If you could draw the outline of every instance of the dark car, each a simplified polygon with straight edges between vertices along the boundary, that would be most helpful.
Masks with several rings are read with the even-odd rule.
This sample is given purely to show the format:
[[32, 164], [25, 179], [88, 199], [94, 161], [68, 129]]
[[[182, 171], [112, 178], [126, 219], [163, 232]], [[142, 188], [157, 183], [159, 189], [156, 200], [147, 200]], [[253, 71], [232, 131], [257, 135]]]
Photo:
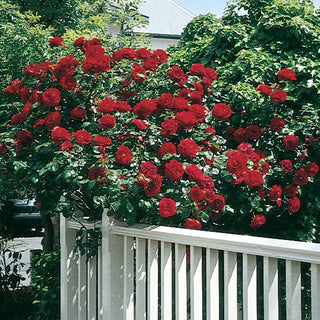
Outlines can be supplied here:
[[21, 236], [28, 235], [32, 233], [36, 233], [38, 234], [42, 232], [43, 225], [40, 213], [36, 205], [36, 199], [32, 198], [33, 199], [18, 199], [13, 201], [12, 225], [11, 225], [13, 233], [17, 236]]

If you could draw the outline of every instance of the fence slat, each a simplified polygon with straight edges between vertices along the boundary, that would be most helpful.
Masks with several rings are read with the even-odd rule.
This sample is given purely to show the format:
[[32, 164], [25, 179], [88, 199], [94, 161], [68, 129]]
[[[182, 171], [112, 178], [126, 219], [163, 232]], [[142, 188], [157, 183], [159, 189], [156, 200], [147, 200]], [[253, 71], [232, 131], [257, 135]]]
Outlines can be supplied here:
[[172, 247], [171, 243], [161, 242], [161, 320], [172, 320]]
[[148, 240], [148, 262], [147, 267], [148, 265], [148, 281], [147, 279], [148, 287], [148, 301], [147, 299], [148, 305], [148, 314], [147, 318], [151, 320], [158, 320], [158, 241]]
[[286, 260], [286, 305], [287, 319], [294, 320], [301, 320], [301, 279], [300, 262]]
[[137, 238], [136, 241], [136, 320], [146, 320], [146, 239]]
[[256, 256], [251, 255], [243, 254], [243, 320], [257, 320], [257, 269]]
[[190, 296], [191, 302], [190, 300], [191, 311], [190, 309], [191, 316], [191, 320], [197, 320], [202, 319], [202, 300], [203, 296], [202, 283], [202, 248], [190, 246]]
[[187, 276], [186, 267], [187, 263], [186, 246], [184, 245], [175, 244], [175, 300], [176, 320], [187, 320]]
[[78, 249], [76, 258], [77, 262], [78, 272], [78, 291], [77, 289], [78, 295], [78, 315], [77, 319], [82, 320], [86, 320], [87, 308], [87, 271], [86, 256], [81, 256], [80, 251]]
[[134, 320], [134, 238], [125, 236], [124, 239], [124, 312], [125, 320]]
[[219, 320], [219, 257], [218, 250], [206, 249], [206, 290], [207, 300], [206, 302], [207, 320]]
[[87, 319], [90, 320], [96, 320], [97, 302], [97, 268], [97, 262], [98, 256], [92, 258], [88, 261], [87, 276]]
[[264, 320], [275, 320], [279, 318], [279, 313], [278, 292], [278, 263], [277, 259], [273, 258], [264, 257], [264, 315]]
[[224, 300], [225, 298], [224, 304], [225, 320], [235, 319], [234, 320], [238, 319], [237, 293], [237, 254], [234, 252], [224, 252], [224, 281], [225, 295]]
[[311, 294], [312, 314], [312, 320], [319, 319], [320, 319], [320, 265], [312, 264], [311, 265]]

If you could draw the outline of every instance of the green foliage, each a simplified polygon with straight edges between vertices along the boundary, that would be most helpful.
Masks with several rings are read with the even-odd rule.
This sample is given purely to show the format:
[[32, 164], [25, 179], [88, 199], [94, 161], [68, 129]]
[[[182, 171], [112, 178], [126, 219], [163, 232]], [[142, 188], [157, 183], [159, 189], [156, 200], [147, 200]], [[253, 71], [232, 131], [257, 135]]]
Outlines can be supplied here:
[[53, 320], [58, 320], [60, 311], [60, 251], [53, 251], [49, 253], [42, 253], [34, 258], [33, 262], [32, 277], [32, 289], [34, 297], [33, 303], [35, 307], [34, 313], [30, 316], [29, 320], [40, 320], [44, 319]]

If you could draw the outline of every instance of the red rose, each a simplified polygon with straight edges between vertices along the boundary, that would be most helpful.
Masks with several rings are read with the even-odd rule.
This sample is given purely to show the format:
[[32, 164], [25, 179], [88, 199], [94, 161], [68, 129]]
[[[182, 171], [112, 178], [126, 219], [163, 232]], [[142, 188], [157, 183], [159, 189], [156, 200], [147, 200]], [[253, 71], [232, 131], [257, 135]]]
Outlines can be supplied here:
[[104, 113], [112, 113], [114, 111], [115, 105], [115, 101], [111, 98], [105, 98], [103, 101], [99, 102], [97, 106], [98, 106], [97, 111], [97, 112]]
[[159, 194], [161, 190], [162, 182], [162, 177], [158, 174], [154, 175], [144, 188], [145, 194], [150, 197], [153, 197]]
[[232, 114], [232, 110], [230, 106], [226, 104], [222, 103], [218, 103], [213, 107], [212, 114], [214, 118], [221, 121], [225, 121], [229, 118], [230, 118]]
[[266, 220], [265, 216], [263, 215], [257, 215], [251, 220], [250, 227], [256, 229], [254, 228], [259, 228], [265, 224]]
[[152, 55], [152, 57], [156, 59], [157, 60], [159, 64], [161, 64], [166, 61], [168, 60], [168, 56], [165, 50], [161, 49], [155, 49], [157, 50], [153, 50]]
[[274, 117], [272, 120], [271, 118], [270, 129], [273, 131], [279, 132], [284, 128], [285, 124], [284, 120], [282, 118], [278, 117]]
[[261, 136], [262, 132], [261, 128], [259, 126], [255, 125], [251, 125], [246, 128], [246, 135], [248, 139], [255, 140], [259, 138]]
[[258, 187], [263, 184], [264, 180], [262, 174], [258, 171], [254, 170], [250, 170], [246, 173], [245, 178], [245, 179], [247, 183], [250, 188], [257, 187]]
[[54, 107], [58, 106], [61, 100], [61, 95], [59, 90], [55, 88], [50, 88], [48, 89], [42, 93], [42, 102], [48, 107]]
[[188, 218], [184, 224], [184, 227], [188, 229], [201, 230], [202, 228], [201, 222], [200, 221], [196, 219], [192, 219]]
[[140, 165], [140, 172], [144, 174], [146, 177], [151, 178], [156, 176], [158, 171], [158, 167], [151, 162], [150, 161], [146, 161]]
[[171, 161], [165, 164], [165, 175], [169, 180], [174, 181], [180, 181], [184, 174], [184, 170], [183, 166], [179, 161], [172, 159]]
[[181, 141], [179, 145], [178, 146], [178, 152], [184, 157], [190, 157], [195, 158], [197, 155], [199, 150], [199, 146], [191, 139], [186, 139], [182, 141]]
[[173, 66], [168, 72], [169, 78], [174, 82], [178, 83], [179, 86], [181, 86], [188, 81], [187, 77], [184, 72], [181, 68], [177, 66]]
[[169, 154], [175, 154], [177, 153], [177, 149], [175, 145], [173, 143], [169, 142], [166, 142], [162, 144], [158, 150], [157, 153], [158, 158], [162, 159], [164, 155]]
[[307, 164], [305, 168], [306, 173], [308, 176], [309, 177], [315, 177], [319, 171], [319, 167], [316, 162], [311, 162]]
[[256, 90], [261, 92], [263, 95], [267, 95], [269, 96], [271, 94], [272, 90], [270, 86], [269, 85], [261, 84], [256, 88]]
[[183, 129], [192, 129], [194, 125], [198, 123], [198, 120], [193, 112], [185, 111], [181, 112], [180, 112], [176, 115], [176, 119]]
[[135, 56], [135, 50], [131, 48], [125, 47], [127, 48], [124, 48], [114, 52], [112, 56], [115, 61], [119, 61], [123, 59], [133, 60]]
[[116, 126], [116, 120], [114, 116], [107, 115], [103, 115], [98, 121], [100, 124], [101, 129], [110, 129]]
[[156, 102], [152, 100], [150, 100], [144, 99], [146, 100], [142, 100], [133, 107], [133, 111], [135, 115], [136, 115], [140, 118], [145, 120], [146, 119], [157, 109], [156, 104]]
[[186, 167], [185, 172], [186, 172], [188, 176], [191, 181], [199, 181], [204, 175], [200, 168], [196, 165], [195, 164], [191, 164]]
[[84, 37], [80, 37], [78, 38], [74, 41], [73, 46], [76, 47], [80, 48], [81, 51], [85, 51], [86, 47], [87, 49], [88, 43], [85, 39]]
[[210, 207], [215, 211], [219, 211], [223, 210], [223, 209], [225, 205], [225, 198], [221, 195], [217, 195], [215, 194], [211, 202], [210, 203]]
[[19, 150], [23, 147], [27, 147], [31, 145], [32, 143], [33, 136], [31, 132], [30, 131], [22, 130], [17, 135], [16, 139], [15, 139], [17, 146]]
[[151, 52], [148, 49], [144, 48], [140, 48], [135, 51], [135, 56], [136, 58], [141, 60], [145, 60], [151, 56]]
[[144, 130], [148, 128], [149, 126], [144, 120], [138, 119], [133, 119], [133, 122], [135, 126], [136, 126], [138, 130]]
[[282, 189], [280, 185], [273, 185], [269, 192], [269, 198], [271, 201], [275, 201], [279, 199], [281, 197], [282, 193]]
[[50, 130], [57, 126], [60, 126], [62, 118], [62, 114], [59, 112], [51, 112], [49, 113], [48, 113], [44, 119], [44, 120], [43, 124]]
[[133, 156], [131, 151], [127, 146], [123, 145], [122, 145], [118, 147], [115, 160], [116, 160], [116, 162], [122, 165], [126, 165], [130, 163], [131, 163], [132, 157]]
[[99, 168], [91, 168], [88, 173], [89, 179], [95, 181], [96, 181], [97, 184], [101, 185], [105, 183], [106, 181], [106, 168], [101, 167]]
[[294, 185], [290, 184], [286, 186], [284, 190], [286, 194], [289, 198], [294, 197], [296, 196], [299, 190], [300, 189], [296, 186], [292, 186]]
[[134, 68], [131, 72], [131, 76], [135, 82], [140, 83], [141, 83], [145, 80], [147, 76], [146, 74], [146, 70], [142, 67], [140, 65], [136, 64]]
[[196, 63], [192, 65], [190, 69], [191, 74], [194, 75], [202, 77], [206, 76], [206, 67], [200, 63]]
[[198, 202], [202, 201], [204, 197], [204, 193], [202, 189], [197, 185], [195, 185], [190, 189], [189, 194], [190, 196], [193, 201]]
[[297, 170], [294, 174], [292, 181], [297, 185], [306, 185], [308, 182], [308, 177], [307, 173], [304, 168], [300, 168], [302, 169]]
[[127, 112], [132, 110], [131, 106], [125, 101], [116, 101], [114, 106], [114, 110], [115, 110], [122, 113]]
[[85, 118], [87, 114], [86, 110], [82, 108], [76, 107], [70, 111], [70, 118], [73, 120], [81, 120]]
[[12, 82], [9, 86], [4, 89], [3, 93], [5, 94], [18, 96], [19, 94], [22, 83], [23, 82], [19, 79], [16, 79], [12, 81]]
[[292, 170], [293, 166], [292, 161], [288, 159], [285, 159], [279, 162], [279, 167], [283, 169], [284, 173], [288, 173]]
[[175, 97], [172, 102], [172, 107], [176, 113], [183, 111], [187, 109], [188, 109], [188, 101], [185, 99], [181, 97]]
[[173, 199], [169, 198], [162, 198], [159, 203], [159, 213], [161, 217], [167, 218], [173, 216], [177, 213], [177, 208], [176, 203]]
[[51, 139], [52, 139], [54, 143], [58, 145], [67, 140], [71, 139], [71, 135], [69, 131], [67, 129], [60, 127], [56, 127], [51, 133]]
[[301, 203], [299, 198], [297, 197], [292, 197], [287, 200], [287, 205], [289, 212], [294, 213], [298, 212], [300, 209], [300, 207]]
[[233, 132], [233, 138], [238, 142], [244, 142], [248, 140], [247, 133], [247, 132], [246, 128], [241, 128], [241, 127], [239, 128]]
[[203, 176], [198, 180], [197, 181], [198, 186], [203, 190], [206, 191], [213, 189], [214, 187], [213, 179], [209, 176], [205, 175], [201, 175]]
[[296, 74], [293, 70], [285, 68], [282, 68], [278, 73], [278, 80], [280, 81], [284, 80], [291, 81], [297, 81]]
[[287, 95], [285, 91], [280, 89], [276, 90], [274, 90], [270, 95], [270, 99], [272, 102], [281, 103], [287, 100]]
[[214, 80], [218, 79], [217, 78], [217, 74], [215, 70], [211, 68], [207, 67], [206, 70], [206, 75], [209, 79]]
[[92, 137], [90, 133], [86, 130], [78, 130], [73, 134], [74, 138], [79, 145], [88, 145], [92, 141]]
[[40, 77], [44, 74], [43, 73], [38, 65], [34, 63], [30, 63], [29, 65], [24, 68], [24, 74], [28, 76], [29, 77]]
[[69, 140], [64, 141], [60, 146], [60, 150], [62, 151], [66, 151], [69, 152], [71, 151], [73, 147], [73, 143]]
[[51, 47], [65, 46], [63, 44], [63, 40], [65, 40], [61, 37], [56, 37], [49, 39], [49, 43]]
[[284, 137], [283, 142], [285, 147], [288, 151], [292, 151], [296, 150], [299, 145], [299, 140], [297, 136], [293, 135], [288, 135]]
[[75, 90], [77, 84], [77, 80], [74, 78], [70, 76], [64, 76], [60, 79], [59, 83], [62, 88], [68, 91], [72, 91]]
[[227, 162], [227, 166], [226, 167], [229, 173], [234, 174], [238, 177], [243, 175], [247, 170], [247, 163], [248, 159], [246, 155], [238, 150], [227, 155], [229, 158]]
[[193, 113], [198, 121], [202, 122], [205, 119], [208, 112], [208, 109], [204, 106], [200, 104], [194, 104], [190, 106], [189, 105], [188, 111]]
[[144, 60], [144, 68], [147, 70], [156, 71], [157, 67], [158, 67], [159, 63], [156, 58], [152, 57], [150, 57]]
[[176, 134], [179, 128], [178, 120], [177, 122], [175, 119], [169, 118], [162, 122], [161, 126], [162, 128], [161, 132], [161, 136], [168, 138]]
[[105, 147], [109, 146], [112, 142], [112, 141], [109, 137], [103, 136], [95, 136], [93, 140], [95, 146], [100, 146]]

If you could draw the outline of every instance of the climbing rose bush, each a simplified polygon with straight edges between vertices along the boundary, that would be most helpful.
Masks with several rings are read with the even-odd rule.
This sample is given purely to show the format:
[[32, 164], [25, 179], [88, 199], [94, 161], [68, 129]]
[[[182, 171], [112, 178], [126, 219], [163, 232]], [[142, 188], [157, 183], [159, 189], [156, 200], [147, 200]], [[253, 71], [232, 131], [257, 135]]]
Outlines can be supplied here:
[[[4, 172], [15, 171], [18, 179], [24, 174], [37, 193], [52, 189], [69, 199], [72, 194], [80, 191], [81, 201], [108, 208], [109, 215], [124, 219], [130, 224], [141, 222], [171, 225], [195, 229], [221, 230], [228, 229], [238, 232], [270, 231], [273, 224], [285, 224], [296, 220], [297, 215], [303, 216], [301, 210], [304, 200], [300, 195], [304, 187], [312, 190], [318, 185], [319, 162], [308, 152], [318, 148], [318, 138], [309, 134], [304, 136], [287, 126], [284, 106], [290, 94], [287, 89], [299, 84], [299, 76], [291, 68], [284, 68], [275, 74], [275, 84], [262, 83], [256, 87], [257, 109], [252, 111], [247, 124], [235, 129], [230, 124], [231, 117], [241, 117], [232, 104], [217, 96], [214, 90], [219, 78], [215, 71], [199, 63], [194, 63], [188, 71], [171, 64], [165, 51], [124, 48], [115, 52], [107, 52], [99, 39], [75, 39], [73, 55], [65, 55], [58, 61], [45, 61], [39, 65], [32, 63], [24, 69], [25, 79], [16, 79], [3, 92], [12, 97], [12, 104], [5, 109], [8, 121], [2, 128], [0, 150]], [[261, 126], [254, 122], [261, 108], [270, 108]], [[49, 40], [54, 50], [63, 50], [63, 39]]]

